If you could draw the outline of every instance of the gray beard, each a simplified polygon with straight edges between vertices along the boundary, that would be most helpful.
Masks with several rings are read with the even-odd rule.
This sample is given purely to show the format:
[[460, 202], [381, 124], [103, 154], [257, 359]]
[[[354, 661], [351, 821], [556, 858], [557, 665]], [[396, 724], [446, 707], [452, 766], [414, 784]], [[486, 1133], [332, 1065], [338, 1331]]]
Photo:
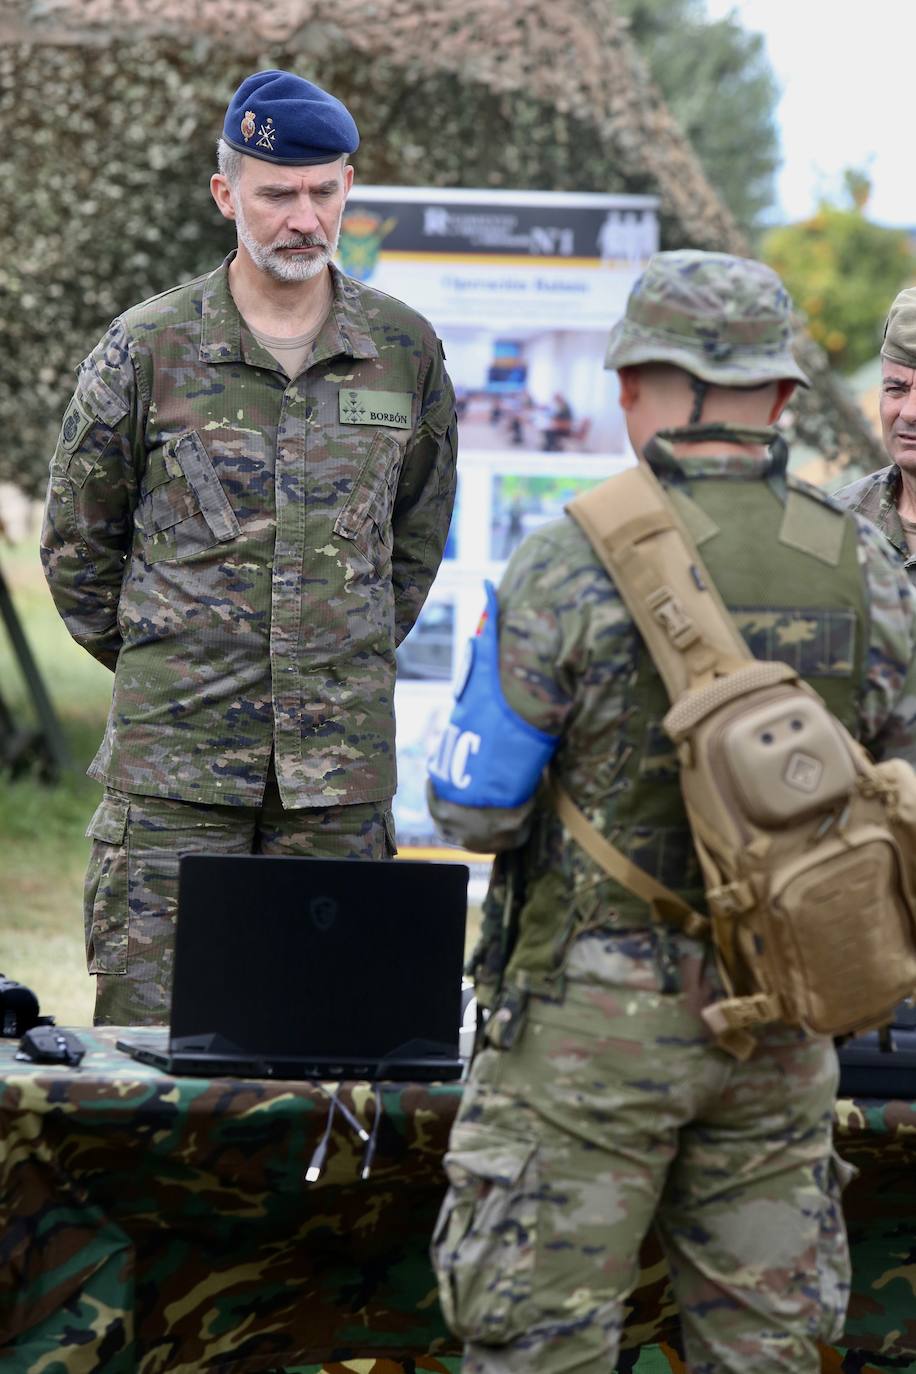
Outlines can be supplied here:
[[[336, 237], [333, 246], [329, 246], [324, 239], [316, 235], [301, 235], [292, 240], [269, 245], [262, 244], [251, 233], [240, 205], [236, 205], [236, 225], [238, 237], [256, 266], [274, 280], [286, 282], [301, 282], [316, 277], [329, 266], [337, 246]], [[304, 258], [289, 258], [280, 250], [284, 248], [308, 246], [318, 246], [322, 251]]]

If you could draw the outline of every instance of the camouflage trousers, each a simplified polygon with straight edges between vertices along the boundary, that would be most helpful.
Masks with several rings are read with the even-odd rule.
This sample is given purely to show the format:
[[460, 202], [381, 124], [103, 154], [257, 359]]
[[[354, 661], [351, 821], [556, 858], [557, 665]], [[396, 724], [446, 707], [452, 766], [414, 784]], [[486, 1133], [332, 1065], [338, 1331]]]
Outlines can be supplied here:
[[169, 1018], [180, 857], [191, 854], [251, 854], [372, 859], [391, 858], [396, 851], [391, 808], [384, 802], [283, 810], [272, 769], [262, 805], [256, 808], [196, 804], [107, 790], [86, 831], [93, 842], [84, 888], [84, 915], [88, 970], [97, 977], [94, 1023], [98, 1025], [136, 1025], [166, 1023]]
[[473, 1063], [445, 1162], [450, 1184], [431, 1248], [447, 1323], [466, 1342], [463, 1374], [608, 1374], [615, 1366], [626, 1300], [637, 1279], [640, 1244], [654, 1220], [666, 1252], [691, 1374], [816, 1373], [820, 1367], [816, 1341], [835, 1341], [842, 1331], [849, 1290], [849, 1258], [839, 1197], [842, 1171], [851, 1172], [832, 1152], [832, 1111], [838, 1075], [832, 1042], [783, 1027], [768, 1030], [747, 1062], [739, 1062], [712, 1045], [698, 1012], [717, 992], [717, 978], [706, 970], [703, 947], [678, 936], [681, 991], [661, 993], [648, 931], [581, 936], [570, 952], [562, 1000], [530, 998], [521, 1032], [509, 1048], [484, 1047]]

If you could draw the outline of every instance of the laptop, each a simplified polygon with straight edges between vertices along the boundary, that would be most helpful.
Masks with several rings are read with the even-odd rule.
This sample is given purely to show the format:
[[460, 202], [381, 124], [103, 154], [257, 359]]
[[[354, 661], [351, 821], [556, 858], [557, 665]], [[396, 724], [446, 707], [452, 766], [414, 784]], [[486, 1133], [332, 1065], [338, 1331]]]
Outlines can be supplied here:
[[176, 1075], [335, 1080], [350, 1079], [427, 1081], [457, 1079], [464, 1068], [459, 1052], [468, 867], [460, 863], [318, 859], [299, 857], [194, 855], [181, 859], [170, 1027], [133, 1029], [115, 1043], [122, 1052]]

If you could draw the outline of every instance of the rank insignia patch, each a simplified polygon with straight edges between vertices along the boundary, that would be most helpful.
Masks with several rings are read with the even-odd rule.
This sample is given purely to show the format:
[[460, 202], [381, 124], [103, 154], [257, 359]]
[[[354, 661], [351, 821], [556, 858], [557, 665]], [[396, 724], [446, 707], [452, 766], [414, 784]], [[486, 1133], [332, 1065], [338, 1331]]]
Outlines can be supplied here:
[[246, 110], [240, 126], [242, 135], [247, 143], [255, 133], [256, 126], [254, 111]]
[[340, 389], [339, 394], [339, 420], [345, 424], [383, 426], [401, 429], [410, 429], [411, 423], [412, 393], [398, 393], [369, 390]]

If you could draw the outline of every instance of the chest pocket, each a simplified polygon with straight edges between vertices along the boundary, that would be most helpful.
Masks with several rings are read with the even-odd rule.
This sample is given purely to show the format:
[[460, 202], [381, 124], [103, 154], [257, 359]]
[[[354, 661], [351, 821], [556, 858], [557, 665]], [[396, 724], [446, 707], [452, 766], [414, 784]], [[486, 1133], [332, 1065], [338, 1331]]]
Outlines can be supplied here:
[[334, 533], [352, 542], [376, 568], [382, 568], [390, 559], [393, 545], [392, 514], [401, 457], [401, 445], [392, 434], [380, 430], [376, 432], [370, 445], [365, 462], [334, 524]]
[[144, 555], [148, 563], [188, 559], [240, 535], [240, 526], [204, 445], [197, 432], [190, 432], [168, 442], [159, 450], [151, 454], [143, 484], [141, 499], [135, 514], [135, 524], [143, 539]]

